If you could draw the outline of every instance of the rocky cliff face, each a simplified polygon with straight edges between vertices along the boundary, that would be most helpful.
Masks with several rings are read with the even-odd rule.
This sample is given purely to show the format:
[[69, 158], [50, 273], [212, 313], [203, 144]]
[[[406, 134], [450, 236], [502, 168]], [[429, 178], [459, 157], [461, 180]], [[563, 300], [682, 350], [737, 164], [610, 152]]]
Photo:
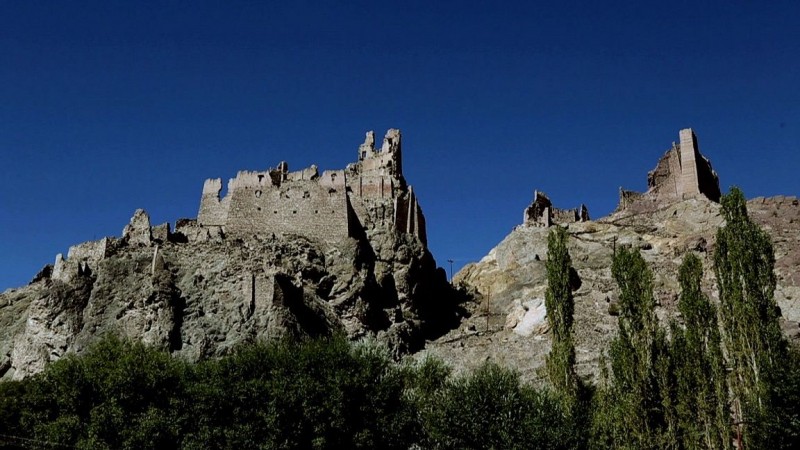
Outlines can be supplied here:
[[0, 293], [0, 368], [5, 376], [18, 378], [40, 371], [48, 363], [71, 351], [79, 351], [102, 335], [112, 333], [135, 338], [193, 360], [227, 353], [235, 345], [263, 338], [314, 336], [342, 332], [354, 338], [373, 334], [399, 354], [419, 349], [423, 342], [456, 321], [454, 295], [445, 274], [419, 240], [409, 236], [391, 235], [380, 241], [349, 239], [335, 245], [321, 244], [301, 236], [265, 237], [254, 236], [247, 240], [218, 237], [195, 243], [165, 242], [138, 243], [130, 236], [111, 241], [104, 258], [96, 262], [80, 263], [67, 260], [48, 267], [27, 286]]
[[[334, 194], [342, 197], [343, 213], [348, 222], [346, 234], [326, 233], [326, 218], [299, 226], [263, 231], [262, 223], [253, 218], [252, 233], [227, 233], [226, 224], [205, 225], [194, 220], [179, 220], [173, 233], [169, 224], [153, 226], [144, 210], [137, 211], [119, 239], [112, 237], [73, 246], [66, 258], [58, 254], [55, 264], [46, 266], [28, 286], [0, 293], [0, 377], [19, 378], [41, 371], [47, 363], [72, 352], [78, 352], [108, 332], [137, 339], [192, 360], [225, 354], [238, 344], [271, 338], [328, 335], [341, 332], [353, 338], [372, 336], [386, 343], [397, 356], [420, 349], [426, 340], [435, 338], [459, 323], [459, 297], [425, 246], [424, 223], [417, 201], [399, 170], [399, 132], [390, 130], [389, 152], [369, 148], [371, 154], [360, 154], [360, 163], [342, 172], [341, 189]], [[298, 209], [312, 217], [320, 209], [301, 195], [295, 207], [288, 189], [320, 183], [315, 168], [296, 175], [279, 170], [280, 182], [272, 183], [256, 178], [250, 195], [259, 200], [273, 194], [281, 202], [289, 224]], [[380, 190], [368, 192], [367, 182], [376, 182]], [[355, 194], [348, 183], [357, 182], [362, 191]]]
[[[574, 333], [579, 373], [586, 376], [596, 376], [600, 355], [616, 332], [615, 301], [617, 293], [610, 269], [614, 247], [624, 245], [638, 247], [654, 272], [658, 315], [663, 319], [676, 316], [678, 286], [677, 271], [685, 252], [696, 252], [704, 262], [707, 293], [718, 302], [712, 263], [716, 230], [724, 223], [717, 204], [704, 198], [694, 198], [673, 204], [654, 213], [631, 215], [614, 215], [592, 222], [569, 223], [569, 248], [576, 274]], [[420, 356], [435, 355], [449, 361], [459, 368], [473, 368], [488, 359], [515, 368], [527, 379], [538, 379], [537, 368], [542, 366], [550, 345], [544, 302], [546, 283], [545, 260], [547, 252], [547, 228], [518, 227], [479, 262], [467, 266], [455, 276], [455, 282], [464, 284], [479, 294], [468, 306], [473, 315], [459, 327], [427, 346]], [[749, 213], [772, 237], [775, 248], [778, 285], [775, 296], [782, 312], [784, 332], [792, 339], [800, 337], [800, 205], [796, 197], [756, 198], [748, 202]]]
[[[359, 153], [362, 165], [341, 172], [348, 197], [342, 201], [354, 207], [347, 233], [334, 239], [318, 239], [301, 234], [258, 232], [227, 235], [225, 226], [180, 219], [173, 233], [167, 224], [152, 227], [146, 213], [138, 210], [121, 236], [73, 246], [65, 259], [59, 255], [54, 265], [45, 267], [28, 286], [0, 293], [0, 377], [25, 377], [69, 352], [81, 350], [107, 332], [139, 339], [192, 360], [225, 354], [238, 344], [266, 338], [314, 336], [342, 332], [353, 338], [373, 336], [389, 345], [398, 356], [418, 351], [414, 357], [437, 356], [461, 369], [475, 367], [488, 360], [518, 369], [526, 379], [535, 380], [550, 346], [544, 303], [548, 225], [568, 226], [575, 293], [575, 333], [579, 373], [596, 376], [600, 354], [616, 332], [616, 288], [609, 269], [616, 246], [637, 246], [654, 271], [659, 318], [676, 317], [677, 270], [685, 252], [696, 252], [705, 263], [705, 287], [712, 299], [717, 299], [712, 265], [716, 231], [723, 223], [718, 204], [701, 189], [702, 177], [681, 179], [680, 196], [676, 187], [677, 168], [670, 177], [649, 177], [650, 191], [624, 204], [614, 214], [591, 222], [580, 210], [558, 210], [537, 194], [522, 223], [483, 259], [464, 268], [454, 279], [464, 290], [454, 290], [424, 245], [424, 221], [413, 193], [399, 177], [399, 152], [378, 152], [369, 133]], [[778, 287], [775, 295], [783, 315], [784, 330], [791, 338], [800, 338], [800, 201], [795, 197], [755, 198], [748, 203], [749, 214], [774, 238]], [[252, 172], [254, 193], [314, 183], [316, 170], [302, 172], [293, 181], [284, 168], [270, 189]], [[678, 148], [669, 151], [656, 168], [678, 161]], [[671, 189], [676, 195], [654, 195]], [[697, 152], [695, 160], [708, 161]]]

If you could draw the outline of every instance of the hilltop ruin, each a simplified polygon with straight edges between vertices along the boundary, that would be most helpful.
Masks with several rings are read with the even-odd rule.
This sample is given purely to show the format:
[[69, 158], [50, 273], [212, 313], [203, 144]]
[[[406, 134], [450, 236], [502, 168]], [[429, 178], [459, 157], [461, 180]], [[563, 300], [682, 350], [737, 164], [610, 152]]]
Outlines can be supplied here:
[[582, 203], [578, 208], [570, 209], [561, 209], [553, 207], [552, 203], [548, 197], [543, 193], [538, 191], [534, 191], [533, 202], [524, 210], [523, 221], [523, 226], [545, 227], [549, 227], [555, 224], [561, 225], [565, 225], [569, 223], [590, 221], [590, 219], [587, 207]]
[[721, 196], [718, 175], [713, 169], [709, 160], [699, 152], [697, 137], [691, 128], [679, 130], [679, 144], [673, 143], [672, 147], [662, 157], [655, 168], [648, 173], [648, 190], [644, 193], [620, 189], [620, 198], [617, 211], [629, 211], [635, 213], [652, 211], [681, 200], [702, 195], [712, 201], [718, 203]]
[[220, 232], [233, 237], [276, 234], [295, 234], [326, 242], [336, 242], [344, 238], [361, 236], [367, 229], [378, 227], [392, 229], [399, 233], [413, 235], [426, 244], [425, 220], [412, 188], [407, 185], [402, 173], [401, 135], [399, 130], [390, 129], [385, 136], [381, 148], [376, 149], [374, 131], [367, 132], [365, 142], [359, 146], [357, 162], [348, 165], [346, 169], [325, 171], [320, 175], [316, 166], [289, 173], [287, 162], [281, 162], [276, 168], [263, 171], [240, 171], [235, 178], [229, 180], [227, 194], [221, 198], [222, 181], [218, 178], [205, 180], [196, 224], [212, 235]]
[[120, 237], [108, 237], [70, 247], [66, 257], [60, 254], [34, 277], [29, 285], [0, 294], [0, 377], [20, 378], [41, 371], [47, 363], [87, 347], [100, 336], [110, 333], [138, 340], [193, 360], [223, 355], [241, 343], [274, 338], [295, 338], [343, 333], [354, 339], [369, 336], [385, 343], [395, 356], [417, 350], [430, 340], [458, 324], [462, 294], [455, 290], [427, 248], [425, 220], [414, 192], [402, 175], [401, 132], [390, 128], [380, 148], [376, 148], [374, 132], [368, 132], [355, 161], [344, 169], [319, 172], [315, 166], [291, 173], [285, 161], [265, 171], [242, 171], [227, 183], [227, 193], [221, 197], [222, 180], [205, 180], [197, 219], [178, 219], [173, 230], [169, 223], [153, 225], [146, 211], [138, 208]]

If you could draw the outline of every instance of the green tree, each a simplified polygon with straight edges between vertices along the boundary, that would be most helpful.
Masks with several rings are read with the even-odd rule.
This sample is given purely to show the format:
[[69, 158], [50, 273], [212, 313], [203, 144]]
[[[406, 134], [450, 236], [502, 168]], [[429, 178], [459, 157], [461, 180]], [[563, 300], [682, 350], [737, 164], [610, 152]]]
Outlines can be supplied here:
[[548, 319], [552, 333], [552, 346], [546, 361], [546, 367], [549, 379], [554, 388], [572, 404], [577, 400], [579, 385], [579, 380], [575, 371], [575, 350], [572, 332], [574, 305], [570, 280], [571, 260], [567, 247], [568, 236], [566, 230], [556, 225], [548, 235], [548, 249], [546, 267], [548, 284], [545, 296], [545, 304]]
[[24, 405], [20, 421], [28, 436], [38, 440], [64, 444], [81, 448], [101, 449], [106, 448], [122, 449], [131, 448], [174, 448], [179, 446], [185, 365], [167, 353], [146, 347], [142, 344], [110, 337], [98, 342], [84, 355], [78, 356], [71, 354], [49, 365], [44, 372], [25, 381]]
[[684, 258], [679, 270], [679, 279], [681, 291], [678, 307], [684, 322], [684, 329], [672, 324], [672, 353], [677, 381], [677, 410], [679, 439], [683, 447], [689, 449], [723, 449], [731, 447], [730, 420], [727, 383], [716, 310], [702, 291], [701, 284], [703, 269], [701, 259], [689, 252]]
[[520, 383], [518, 374], [493, 364], [485, 364], [471, 373], [448, 381], [441, 389], [437, 389], [427, 400], [429, 406], [423, 410], [423, 423], [426, 434], [425, 448], [446, 449], [564, 449], [576, 448], [580, 439], [579, 432], [562, 412], [559, 399], [546, 390], [540, 391]]
[[405, 396], [405, 375], [377, 345], [351, 344], [344, 336], [309, 340], [301, 343], [282, 341], [245, 345], [226, 358], [200, 363], [190, 389], [193, 423], [184, 435], [183, 448], [283, 448], [288, 449], [367, 448], [406, 449], [420, 438], [411, 402]]
[[612, 263], [612, 274], [619, 288], [619, 301], [618, 334], [611, 343], [608, 355], [611, 370], [606, 372], [606, 385], [597, 394], [593, 423], [593, 445], [599, 448], [622, 448], [631, 449], [672, 447], [676, 437], [673, 397], [673, 377], [666, 332], [659, 325], [655, 310], [652, 274], [638, 250], [632, 250], [622, 247], [617, 250]]
[[787, 360], [788, 351], [787, 344], [781, 333], [778, 320], [780, 313], [773, 296], [776, 285], [774, 270], [775, 256], [769, 235], [748, 218], [746, 203], [743, 193], [735, 187], [721, 199], [723, 213], [726, 224], [717, 231], [717, 246], [714, 258], [716, 275], [720, 298], [720, 317], [723, 327], [723, 342], [731, 369], [729, 379], [732, 395], [732, 406], [737, 430], [746, 448], [761, 448], [767, 445], [771, 428], [763, 425], [770, 420], [773, 395], [779, 381], [775, 378], [780, 371], [780, 365]]

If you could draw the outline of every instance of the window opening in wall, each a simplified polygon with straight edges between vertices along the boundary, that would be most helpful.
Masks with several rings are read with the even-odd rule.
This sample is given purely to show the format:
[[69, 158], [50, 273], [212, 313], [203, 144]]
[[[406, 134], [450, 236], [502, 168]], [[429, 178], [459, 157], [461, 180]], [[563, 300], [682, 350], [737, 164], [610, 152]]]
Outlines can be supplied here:
[[274, 210], [273, 213], [276, 214], [277, 214], [277, 210]]
[[294, 209], [292, 213], [295, 214], [298, 212], [295, 210]]
[[255, 192], [255, 196], [259, 199], [262, 193], [262, 191], [260, 190], [256, 190]]
[[257, 207], [257, 211], [261, 211], [261, 207]]
[[258, 175], [258, 180], [260, 184], [263, 181], [264, 175]]
[[310, 198], [310, 192], [308, 191], [304, 191], [303, 198]]
[[315, 210], [314, 213], [317, 214], [318, 214], [318, 210]]

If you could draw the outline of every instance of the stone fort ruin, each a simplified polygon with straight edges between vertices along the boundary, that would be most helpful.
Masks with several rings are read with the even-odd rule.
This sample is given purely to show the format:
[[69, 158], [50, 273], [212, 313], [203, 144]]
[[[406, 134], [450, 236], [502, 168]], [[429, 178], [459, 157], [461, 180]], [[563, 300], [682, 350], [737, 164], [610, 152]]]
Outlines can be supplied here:
[[570, 209], [563, 209], [555, 208], [548, 197], [543, 193], [538, 191], [534, 191], [534, 197], [532, 203], [525, 209], [523, 219], [523, 226], [536, 227], [549, 227], [555, 224], [564, 225], [571, 223], [589, 221], [590, 219], [587, 207], [582, 203], [578, 208]]
[[672, 147], [662, 157], [655, 168], [648, 173], [648, 189], [644, 194], [620, 188], [620, 199], [617, 211], [630, 211], [635, 213], [651, 211], [680, 200], [699, 196], [703, 196], [714, 202], [719, 202], [721, 195], [718, 175], [713, 169], [709, 160], [699, 152], [697, 137], [691, 128], [681, 129], [679, 135], [680, 139], [679, 144], [673, 143]]
[[233, 237], [294, 234], [325, 242], [336, 242], [348, 237], [356, 237], [375, 228], [390, 229], [415, 236], [425, 245], [426, 241], [425, 220], [412, 188], [407, 185], [402, 173], [401, 135], [399, 130], [391, 129], [386, 133], [381, 147], [376, 149], [374, 132], [368, 132], [358, 151], [358, 160], [341, 170], [327, 170], [320, 175], [316, 166], [293, 172], [289, 172], [287, 163], [281, 162], [276, 168], [263, 171], [240, 171], [235, 178], [229, 180], [227, 194], [221, 198], [222, 181], [218, 178], [205, 181], [196, 225], [212, 235], [218, 233]]
[[89, 273], [121, 245], [150, 246], [173, 242], [201, 242], [226, 238], [276, 237], [294, 235], [329, 244], [336, 244], [347, 238], [368, 238], [376, 234], [405, 235], [418, 239], [424, 248], [427, 244], [425, 219], [412, 188], [405, 181], [402, 171], [401, 132], [392, 128], [386, 133], [381, 147], [376, 149], [374, 131], [367, 132], [365, 142], [358, 148], [358, 159], [344, 169], [319, 172], [316, 165], [291, 173], [285, 161], [265, 171], [240, 171], [235, 178], [229, 180], [227, 194], [221, 198], [222, 181], [218, 178], [205, 180], [197, 219], [178, 219], [173, 231], [168, 223], [152, 226], [145, 210], [137, 210], [119, 238], [109, 237], [72, 246], [66, 258], [58, 254], [54, 265], [40, 275], [66, 281], [77, 275]]

